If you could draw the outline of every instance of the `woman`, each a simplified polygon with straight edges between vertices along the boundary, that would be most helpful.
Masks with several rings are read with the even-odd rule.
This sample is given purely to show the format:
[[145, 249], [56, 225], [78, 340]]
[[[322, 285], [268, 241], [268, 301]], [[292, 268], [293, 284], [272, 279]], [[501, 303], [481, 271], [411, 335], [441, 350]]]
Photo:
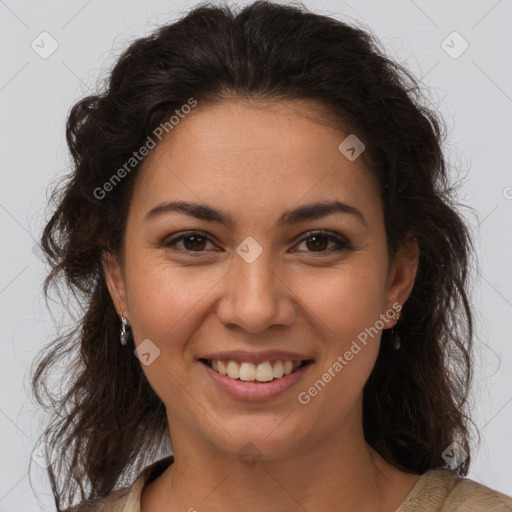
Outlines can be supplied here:
[[133, 43], [114, 66], [106, 92], [77, 102], [69, 116], [66, 136], [76, 166], [61, 190], [56, 191], [56, 209], [41, 239], [52, 269], [44, 290], [61, 276], [86, 306], [76, 329], [62, 336], [37, 366], [33, 382], [37, 395], [53, 364], [75, 347], [69, 391], [54, 403], [60, 412], [45, 434], [46, 444], [63, 455], [47, 468], [59, 512], [81, 497], [71, 510], [134, 511], [302, 510], [387, 511], [511, 510], [512, 499], [466, 478], [470, 461], [470, 420], [465, 409], [471, 375], [472, 314], [467, 292], [467, 270], [472, 250], [468, 229], [453, 205], [443, 154], [441, 120], [421, 103], [418, 84], [406, 70], [386, 58], [370, 34], [333, 19], [313, 14], [304, 9], [258, 1], [235, 15], [227, 7], [199, 6], [181, 20]]

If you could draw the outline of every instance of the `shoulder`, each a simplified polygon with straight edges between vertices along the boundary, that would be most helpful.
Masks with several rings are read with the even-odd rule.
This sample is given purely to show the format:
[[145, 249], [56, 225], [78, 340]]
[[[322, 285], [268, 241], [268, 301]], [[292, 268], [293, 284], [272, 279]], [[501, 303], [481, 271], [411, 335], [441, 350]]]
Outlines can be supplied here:
[[168, 466], [174, 462], [174, 456], [170, 455], [153, 463], [142, 471], [130, 487], [124, 487], [117, 490], [108, 496], [89, 501], [82, 502], [66, 510], [66, 512], [140, 512], [140, 503], [142, 492], [145, 486], [160, 475]]
[[131, 490], [132, 489], [127, 487], [118, 490], [108, 496], [87, 502], [83, 502], [68, 509], [66, 512], [124, 512]]
[[420, 477], [409, 495], [396, 512], [428, 512], [432, 511], [447, 512], [512, 512], [512, 498], [508, 496], [467, 478], [462, 478], [452, 471], [446, 469], [428, 470]]
[[486, 511], [489, 512], [512, 512], [512, 498], [508, 496], [470, 479], [462, 478], [457, 481], [452, 490], [446, 498], [442, 511], [447, 512], [457, 511], [474, 512]]

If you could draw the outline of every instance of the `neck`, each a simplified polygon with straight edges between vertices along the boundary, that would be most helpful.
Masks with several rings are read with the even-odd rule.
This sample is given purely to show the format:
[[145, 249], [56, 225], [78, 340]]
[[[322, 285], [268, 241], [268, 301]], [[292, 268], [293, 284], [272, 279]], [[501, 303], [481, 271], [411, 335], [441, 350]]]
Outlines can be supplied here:
[[[243, 509], [248, 512], [258, 512], [262, 510], [282, 510], [290, 512], [303, 512], [307, 510], [336, 510], [347, 512], [370, 510], [374, 512], [392, 512], [401, 504], [420, 476], [402, 472], [387, 463], [365, 442], [361, 429], [348, 429], [329, 439], [323, 439], [315, 444], [305, 439], [300, 448], [292, 447], [286, 453], [252, 460], [244, 460], [220, 450], [173, 422], [172, 441], [175, 462], [158, 478], [144, 489], [142, 504], [143, 512], [161, 511], [172, 512], [179, 510], [207, 510], [212, 512]], [[308, 446], [307, 451], [302, 446]]]

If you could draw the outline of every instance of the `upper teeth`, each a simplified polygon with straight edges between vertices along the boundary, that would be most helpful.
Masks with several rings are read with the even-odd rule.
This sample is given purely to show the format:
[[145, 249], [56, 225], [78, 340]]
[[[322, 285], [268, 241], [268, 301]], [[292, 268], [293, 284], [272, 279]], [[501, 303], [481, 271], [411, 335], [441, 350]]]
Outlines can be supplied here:
[[302, 361], [276, 361], [273, 366], [269, 361], [262, 362], [256, 365], [250, 362], [239, 362], [232, 360], [227, 361], [217, 360], [211, 360], [212, 368], [219, 373], [234, 379], [239, 379], [245, 381], [253, 381], [268, 382], [275, 378], [279, 378], [289, 374], [301, 365]]

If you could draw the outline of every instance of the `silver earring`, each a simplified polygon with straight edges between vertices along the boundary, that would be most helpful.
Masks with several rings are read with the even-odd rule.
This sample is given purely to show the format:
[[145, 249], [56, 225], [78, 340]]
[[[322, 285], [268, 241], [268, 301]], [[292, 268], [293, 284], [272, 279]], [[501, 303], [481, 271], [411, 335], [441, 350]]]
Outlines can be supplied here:
[[120, 332], [120, 342], [122, 346], [126, 346], [128, 342], [130, 337], [130, 333], [127, 327], [129, 328], [127, 321], [127, 319], [123, 316], [121, 316], [121, 320], [122, 324]]
[[396, 350], [399, 350], [401, 346], [400, 337], [398, 333], [395, 328], [397, 323], [398, 323], [399, 317], [399, 316], [394, 309], [393, 312], [393, 317], [396, 321], [396, 323], [391, 330], [390, 337], [391, 335], [391, 343], [392, 347]]

